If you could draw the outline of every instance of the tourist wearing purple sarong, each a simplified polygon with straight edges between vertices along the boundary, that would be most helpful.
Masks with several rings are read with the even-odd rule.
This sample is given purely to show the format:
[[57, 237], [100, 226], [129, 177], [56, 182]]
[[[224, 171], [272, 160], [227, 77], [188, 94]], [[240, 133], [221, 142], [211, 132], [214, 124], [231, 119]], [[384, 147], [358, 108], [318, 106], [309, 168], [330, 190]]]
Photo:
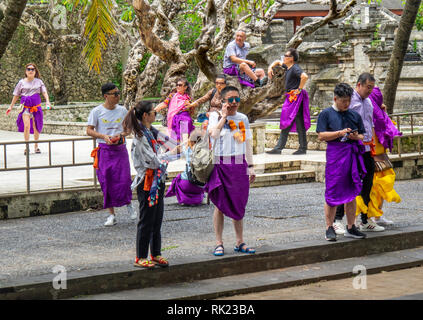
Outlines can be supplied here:
[[[50, 102], [46, 88], [43, 82], [40, 78], [40, 74], [35, 64], [31, 63], [26, 65], [25, 74], [25, 78], [20, 80], [13, 91], [13, 98], [11, 104], [6, 113], [8, 115], [17, 101], [21, 96], [21, 102], [22, 109], [19, 113], [16, 122], [19, 132], [23, 132], [25, 141], [29, 141], [30, 134], [34, 134], [34, 140], [38, 142], [43, 126], [43, 113], [41, 105], [41, 94], [43, 95], [46, 101], [46, 106], [48, 110], [50, 107]], [[34, 143], [34, 149], [35, 153], [41, 153], [37, 143]], [[25, 149], [24, 154], [28, 151]]]
[[279, 65], [287, 69], [285, 77], [285, 100], [281, 109], [280, 122], [280, 126], [281, 132], [277, 143], [275, 147], [266, 153], [273, 154], [280, 154], [285, 147], [288, 138], [289, 132], [298, 132], [299, 149], [292, 154], [296, 155], [305, 154], [307, 149], [307, 139], [306, 132], [310, 127], [309, 97], [307, 91], [303, 89], [308, 79], [307, 75], [297, 63], [299, 57], [297, 49], [289, 48], [281, 59], [274, 62], [269, 66], [268, 74], [270, 79], [273, 74], [272, 68]]
[[380, 144], [386, 149], [392, 151], [393, 145], [393, 141], [395, 136], [401, 136], [402, 134], [397, 128], [387, 114], [381, 107], [383, 103], [383, 97], [381, 92], [379, 88], [375, 87], [369, 97], [373, 104], [373, 118], [374, 130]]
[[240, 102], [239, 91], [236, 87], [228, 86], [221, 92], [223, 104], [221, 115], [217, 112], [211, 112], [208, 129], [210, 134], [214, 152], [215, 160], [215, 165], [205, 188], [209, 194], [209, 198], [215, 206], [213, 219], [217, 245], [214, 250], [214, 256], [220, 256], [224, 255], [223, 238], [224, 215], [233, 220], [236, 236], [236, 244], [234, 248], [235, 252], [250, 253], [255, 253], [254, 249], [250, 248], [244, 243], [243, 236], [243, 220], [248, 199], [249, 191], [249, 185], [255, 181], [255, 175], [253, 166], [252, 145], [252, 136], [248, 119], [246, 115], [237, 112]]
[[334, 94], [334, 105], [322, 111], [319, 115], [316, 128], [319, 140], [327, 142], [325, 180], [325, 206], [324, 206], [326, 225], [326, 240], [331, 241], [336, 241], [336, 233], [333, 225], [337, 206], [340, 205], [345, 205], [347, 217], [347, 228], [343, 236], [361, 239], [366, 236], [358, 230], [355, 225], [356, 197], [362, 191], [362, 180], [366, 174], [366, 170], [363, 159], [364, 147], [361, 141], [364, 137], [365, 130], [362, 119], [358, 113], [349, 109], [353, 89], [348, 84], [340, 83], [335, 87]]
[[131, 182], [131, 177], [128, 152], [127, 153], [125, 137], [129, 134], [123, 131], [122, 123], [127, 113], [126, 107], [118, 105], [120, 97], [120, 93], [117, 87], [112, 83], [105, 83], [101, 89], [105, 102], [91, 110], [88, 119], [87, 134], [95, 138], [98, 145], [90, 154], [94, 159], [94, 166], [97, 170], [97, 175], [103, 194], [104, 202], [103, 200], [104, 208], [108, 208], [109, 214], [104, 226], [112, 226], [116, 224], [115, 207], [126, 206], [132, 220], [138, 218], [131, 204], [132, 197]]
[[190, 111], [192, 112], [196, 106], [191, 104], [191, 88], [189, 83], [185, 78], [177, 79], [176, 87], [163, 102], [156, 106], [155, 111], [158, 112], [168, 107], [167, 116], [168, 135], [173, 139], [179, 142], [182, 141], [186, 143], [188, 135], [195, 129], [191, 116]]
[[250, 44], [244, 40], [246, 40], [246, 34], [243, 30], [238, 30], [235, 35], [235, 39], [229, 43], [225, 50], [223, 62], [223, 73], [232, 76], [237, 76], [240, 83], [242, 85], [254, 88], [255, 87], [259, 87], [267, 83], [264, 70], [262, 69], [256, 68], [256, 63], [251, 60], [247, 60], [247, 56], [250, 49]]

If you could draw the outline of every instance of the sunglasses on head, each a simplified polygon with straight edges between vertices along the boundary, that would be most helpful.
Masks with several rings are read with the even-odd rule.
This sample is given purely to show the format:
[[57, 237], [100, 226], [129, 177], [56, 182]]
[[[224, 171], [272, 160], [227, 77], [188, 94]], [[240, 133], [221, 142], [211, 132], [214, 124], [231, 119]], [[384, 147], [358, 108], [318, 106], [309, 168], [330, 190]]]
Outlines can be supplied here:
[[106, 95], [114, 95], [116, 97], [120, 95], [120, 91], [115, 91], [117, 92], [110, 93], [106, 93]]
[[237, 103], [241, 102], [240, 101], [240, 98], [238, 97], [231, 97], [227, 99], [228, 104], [229, 103], [233, 103], [235, 101]]
[[34, 71], [37, 69], [33, 68], [26, 68], [27, 71]]

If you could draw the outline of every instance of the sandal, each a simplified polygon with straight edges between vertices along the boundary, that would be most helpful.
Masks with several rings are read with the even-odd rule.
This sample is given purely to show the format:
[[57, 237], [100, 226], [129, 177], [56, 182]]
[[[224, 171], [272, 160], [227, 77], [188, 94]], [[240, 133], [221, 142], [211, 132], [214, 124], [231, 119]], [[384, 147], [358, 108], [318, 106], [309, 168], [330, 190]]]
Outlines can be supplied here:
[[155, 264], [151, 261], [147, 259], [139, 259], [137, 258], [134, 263], [135, 268], [136, 267], [147, 268], [154, 268]]
[[224, 254], [224, 249], [223, 245], [218, 245], [214, 250], [214, 255], [217, 256], [223, 256]]
[[41, 152], [39, 148], [37, 148], [35, 149], [35, 153], [36, 153], [40, 154]]
[[234, 249], [235, 252], [237, 252], [253, 254], [255, 253], [255, 249], [250, 248], [249, 249], [245, 243], [241, 243], [239, 246], [235, 246]]
[[151, 258], [152, 262], [156, 264], [161, 267], [167, 267], [169, 266], [169, 262], [164, 257], [160, 256], [155, 256], [154, 258], [151, 254]]

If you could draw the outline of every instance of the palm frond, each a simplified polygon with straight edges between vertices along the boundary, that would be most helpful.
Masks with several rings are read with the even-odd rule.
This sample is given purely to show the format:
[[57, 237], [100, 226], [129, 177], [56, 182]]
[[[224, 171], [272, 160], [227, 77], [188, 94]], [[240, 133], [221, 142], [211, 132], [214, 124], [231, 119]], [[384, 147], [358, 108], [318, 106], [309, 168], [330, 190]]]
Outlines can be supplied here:
[[116, 33], [116, 23], [111, 13], [113, 6], [112, 0], [92, 0], [88, 13], [84, 35], [89, 38], [82, 52], [87, 59], [91, 71], [93, 69], [98, 73], [100, 73], [100, 67], [103, 60], [102, 57], [102, 50], [106, 49], [108, 38]]

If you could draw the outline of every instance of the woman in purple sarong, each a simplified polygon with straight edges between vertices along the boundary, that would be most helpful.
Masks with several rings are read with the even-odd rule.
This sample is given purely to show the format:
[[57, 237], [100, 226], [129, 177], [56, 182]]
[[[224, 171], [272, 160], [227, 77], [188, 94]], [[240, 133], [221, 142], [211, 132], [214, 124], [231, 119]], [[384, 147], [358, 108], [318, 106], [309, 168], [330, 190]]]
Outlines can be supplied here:
[[186, 142], [189, 134], [196, 128], [194, 127], [190, 112], [192, 112], [194, 108], [187, 108], [191, 103], [191, 88], [189, 83], [186, 79], [182, 78], [177, 81], [177, 86], [169, 95], [166, 99], [155, 108], [155, 111], [158, 112], [168, 107], [167, 118], [168, 134], [173, 139], [179, 142], [182, 141]]
[[[28, 63], [25, 68], [25, 78], [21, 79], [16, 86], [13, 93], [13, 98], [11, 104], [6, 113], [9, 114], [13, 107], [21, 96], [21, 100], [20, 102], [23, 107], [19, 114], [16, 122], [19, 132], [24, 132], [24, 140], [29, 142], [30, 134], [34, 134], [34, 140], [38, 142], [43, 126], [43, 112], [41, 106], [41, 94], [45, 97], [47, 110], [51, 108], [48, 94], [45, 86], [43, 82], [40, 78], [40, 73], [37, 67], [34, 63]], [[41, 153], [37, 143], [34, 143], [34, 149], [35, 153]], [[25, 149], [24, 154], [28, 151]]]
[[236, 244], [234, 249], [236, 252], [249, 253], [255, 253], [254, 249], [250, 248], [244, 243], [243, 236], [243, 218], [245, 214], [245, 210], [248, 200], [250, 184], [254, 182], [255, 176], [253, 165], [252, 146], [252, 137], [247, 116], [237, 111], [240, 101], [239, 91], [236, 87], [228, 86], [221, 92], [223, 104], [222, 109], [222, 113], [214, 112], [211, 113], [208, 128], [211, 138], [214, 151], [215, 163], [214, 167], [206, 186], [209, 197], [215, 206], [214, 215], [213, 219], [217, 245], [214, 250], [215, 257], [224, 255], [223, 236], [224, 215], [232, 219], [236, 235]]
[[333, 225], [337, 206], [345, 203], [345, 209], [347, 216], [347, 227], [344, 236], [360, 239], [365, 238], [365, 234], [361, 233], [355, 226], [356, 198], [360, 193], [362, 188], [362, 180], [366, 172], [363, 160], [364, 146], [361, 141], [364, 137], [363, 134], [365, 131], [362, 119], [358, 113], [348, 109], [349, 107], [353, 90], [348, 84], [342, 83], [336, 86], [334, 92], [334, 105], [322, 111], [319, 116], [316, 130], [319, 140], [327, 142], [325, 180], [325, 198], [326, 240], [331, 241], [336, 241], [336, 235]]
[[202, 204], [204, 199], [204, 184], [195, 180], [191, 173], [191, 164], [192, 150], [194, 146], [198, 140], [201, 136], [201, 132], [194, 130], [190, 135], [187, 145], [182, 145], [182, 150], [186, 160], [186, 167], [185, 171], [177, 175], [172, 181], [171, 185], [168, 190], [165, 197], [169, 197], [176, 196], [178, 203], [184, 205], [197, 206]]

